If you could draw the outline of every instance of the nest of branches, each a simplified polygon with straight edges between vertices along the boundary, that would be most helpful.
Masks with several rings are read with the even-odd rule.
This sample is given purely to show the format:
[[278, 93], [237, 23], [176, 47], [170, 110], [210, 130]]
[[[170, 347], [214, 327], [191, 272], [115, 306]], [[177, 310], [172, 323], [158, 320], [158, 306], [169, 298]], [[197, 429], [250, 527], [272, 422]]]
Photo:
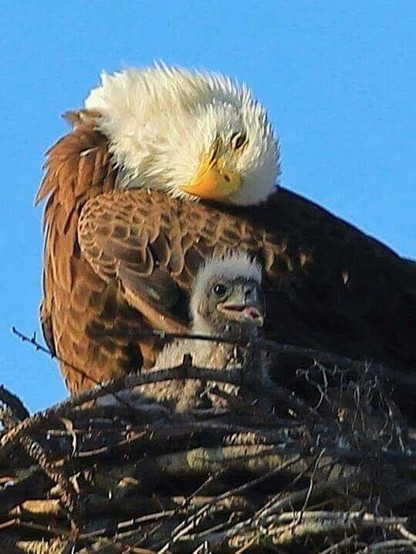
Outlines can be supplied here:
[[[245, 395], [244, 375], [235, 370], [216, 371], [194, 367], [188, 355], [180, 367], [135, 375], [127, 380], [105, 384], [30, 417], [19, 399], [1, 389], [3, 430], [0, 442], [0, 553], [72, 553], [133, 554], [278, 552], [283, 553], [404, 553], [416, 551], [415, 525], [412, 521], [416, 504], [416, 437], [390, 393], [391, 385], [374, 367], [320, 353], [293, 372], [293, 382], [250, 388], [250, 395]], [[222, 395], [223, 405], [179, 413], [155, 401], [129, 402], [123, 388], [176, 379], [196, 379], [210, 384], [210, 395]], [[227, 398], [223, 382], [239, 388], [240, 393]], [[291, 347], [280, 346], [279, 372]], [[116, 401], [99, 407], [97, 398], [111, 395]], [[312, 354], [299, 348], [291, 354]]]

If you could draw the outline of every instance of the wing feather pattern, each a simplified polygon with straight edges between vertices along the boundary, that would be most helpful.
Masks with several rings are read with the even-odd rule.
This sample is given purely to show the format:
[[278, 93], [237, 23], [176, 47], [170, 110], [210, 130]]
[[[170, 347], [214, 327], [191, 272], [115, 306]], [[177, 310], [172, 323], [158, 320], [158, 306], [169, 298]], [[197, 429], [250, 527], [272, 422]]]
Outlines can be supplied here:
[[69, 118], [75, 126], [74, 130], [58, 142], [48, 153], [45, 176], [36, 198], [37, 202], [48, 198], [44, 216], [45, 239], [44, 258], [44, 298], [41, 305], [41, 321], [48, 347], [61, 358], [61, 369], [68, 388], [72, 393], [77, 393], [109, 378], [122, 375], [134, 365], [137, 367], [143, 362], [136, 336], [137, 325], [141, 317], [123, 298], [116, 283], [105, 281], [94, 271], [81, 252], [78, 240], [78, 222], [81, 211], [87, 200], [114, 188], [115, 172], [108, 154], [107, 142], [104, 136], [94, 130], [92, 121], [80, 114], [69, 114]]
[[[200, 265], [214, 251], [241, 248], [251, 253], [261, 260], [266, 271], [265, 280], [269, 316], [266, 331], [269, 337], [300, 344], [328, 349], [354, 356], [369, 357], [402, 365], [415, 363], [416, 353], [410, 333], [403, 334], [400, 318], [404, 317], [416, 332], [416, 298], [413, 292], [416, 276], [414, 267], [383, 245], [315, 205], [288, 191], [282, 189], [265, 205], [248, 210], [186, 202], [168, 197], [160, 192], [148, 193], [138, 190], [123, 191], [115, 190], [90, 200], [84, 208], [79, 226], [79, 235], [82, 251], [96, 272], [108, 281], [119, 280], [123, 286], [123, 273], [128, 267], [130, 284], [136, 279], [138, 295], [142, 297], [146, 286], [151, 290], [156, 268], [166, 272], [162, 287], [167, 299], [170, 291], [179, 290], [189, 297], [192, 282]], [[153, 305], [163, 318], [180, 318], [182, 294], [172, 295], [178, 299], [176, 307], [167, 301]], [[122, 244], [114, 238], [113, 227], [128, 227], [128, 237]], [[93, 253], [97, 251], [111, 253], [112, 259], [103, 264]], [[113, 215], [112, 225], [108, 226], [106, 215], [109, 210]], [[135, 287], [129, 286], [129, 291], [134, 297]]]

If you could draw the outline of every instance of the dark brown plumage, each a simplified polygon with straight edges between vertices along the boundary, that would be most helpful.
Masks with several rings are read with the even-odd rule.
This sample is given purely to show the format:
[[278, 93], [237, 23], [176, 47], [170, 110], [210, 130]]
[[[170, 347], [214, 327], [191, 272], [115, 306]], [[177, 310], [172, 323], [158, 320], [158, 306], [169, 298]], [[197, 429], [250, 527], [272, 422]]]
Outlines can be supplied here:
[[[264, 205], [244, 208], [179, 200], [160, 192], [115, 188], [116, 171], [109, 154], [107, 138], [95, 129], [93, 116], [81, 112], [68, 116], [76, 128], [49, 150], [45, 176], [36, 201], [48, 198], [45, 214], [44, 295], [40, 316], [49, 347], [63, 360], [61, 367], [68, 389], [76, 393], [106, 379], [152, 364], [157, 346], [149, 339], [140, 338], [140, 332], [152, 327], [173, 331], [185, 330], [190, 287], [200, 264], [214, 249], [239, 248], [252, 252], [265, 268], [264, 283], [268, 312], [265, 328], [266, 337], [286, 342], [325, 349], [353, 357], [374, 359], [404, 368], [416, 367], [416, 267], [373, 239], [296, 194], [280, 188]], [[79, 367], [85, 374], [77, 372], [71, 366]]]

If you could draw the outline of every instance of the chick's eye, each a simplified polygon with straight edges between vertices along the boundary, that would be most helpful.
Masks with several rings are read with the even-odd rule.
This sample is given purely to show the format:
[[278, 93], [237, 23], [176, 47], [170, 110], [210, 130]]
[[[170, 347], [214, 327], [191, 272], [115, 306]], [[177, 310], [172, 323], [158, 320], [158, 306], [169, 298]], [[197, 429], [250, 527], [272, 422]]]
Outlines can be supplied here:
[[237, 132], [239, 133], [234, 133], [231, 138], [231, 143], [234, 149], [237, 150], [241, 148], [242, 146], [246, 144], [247, 140], [245, 133], [241, 132]]
[[225, 295], [227, 291], [227, 287], [225, 285], [218, 283], [213, 286], [213, 291], [216, 296], [221, 297]]

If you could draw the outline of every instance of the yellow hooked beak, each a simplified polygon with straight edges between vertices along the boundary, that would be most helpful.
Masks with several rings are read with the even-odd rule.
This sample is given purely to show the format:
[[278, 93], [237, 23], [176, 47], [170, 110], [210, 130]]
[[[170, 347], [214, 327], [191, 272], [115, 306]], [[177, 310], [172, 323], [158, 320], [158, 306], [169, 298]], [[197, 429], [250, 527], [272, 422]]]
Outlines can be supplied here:
[[179, 188], [184, 192], [208, 200], [218, 200], [225, 199], [239, 190], [241, 186], [241, 178], [238, 174], [220, 169], [217, 164], [212, 158], [207, 156], [202, 162], [194, 179], [189, 183]]

